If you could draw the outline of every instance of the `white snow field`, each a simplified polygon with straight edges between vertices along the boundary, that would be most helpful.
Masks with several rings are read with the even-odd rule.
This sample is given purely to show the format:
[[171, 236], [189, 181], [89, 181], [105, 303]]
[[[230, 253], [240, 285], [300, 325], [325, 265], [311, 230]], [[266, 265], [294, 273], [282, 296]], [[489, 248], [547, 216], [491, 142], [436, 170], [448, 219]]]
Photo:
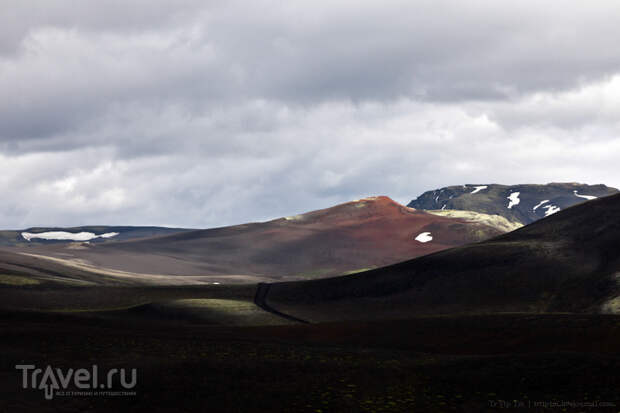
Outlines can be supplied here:
[[520, 192], [512, 192], [507, 198], [509, 199], [509, 203], [507, 207], [509, 209], [510, 209], [514, 206], [519, 204], [520, 203], [520, 199], [519, 198]]
[[540, 203], [533, 207], [533, 211], [535, 211], [544, 204], [550, 201], [548, 200], [544, 200], [540, 202]]
[[473, 194], [480, 192], [480, 191], [488, 188], [488, 186], [476, 186], [474, 187], [475, 189], [470, 193]]
[[579, 191], [575, 190], [573, 191], [575, 196], [589, 200], [596, 199], [598, 198], [595, 196], [588, 195], [584, 195], [578, 194], [578, 192]]
[[49, 232], [36, 233], [22, 232], [21, 234], [23, 238], [29, 241], [35, 238], [38, 238], [48, 240], [57, 240], [80, 241], [88, 241], [97, 238], [111, 238], [120, 234], [117, 232], [113, 232], [97, 235], [93, 233], [89, 232], [85, 232], [73, 233], [62, 231], [51, 231]]
[[546, 205], [542, 208], [545, 209], [546, 209], [545, 214], [545, 216], [548, 216], [558, 212], [561, 210], [560, 208], [554, 205], [550, 204], [551, 205]]
[[432, 241], [433, 238], [430, 232], [423, 232], [416, 236], [415, 240], [421, 242], [421, 243], [425, 243], [431, 241]]

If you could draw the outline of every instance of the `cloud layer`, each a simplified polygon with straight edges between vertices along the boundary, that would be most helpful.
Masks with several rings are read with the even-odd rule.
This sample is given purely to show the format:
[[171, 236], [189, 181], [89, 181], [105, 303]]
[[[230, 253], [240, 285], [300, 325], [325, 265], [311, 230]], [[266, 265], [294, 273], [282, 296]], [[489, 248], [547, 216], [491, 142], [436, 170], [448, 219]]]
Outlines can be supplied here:
[[0, 17], [0, 185], [5, 196], [0, 208], [0, 228], [19, 228], [32, 225], [145, 224], [210, 227], [289, 215], [368, 195], [385, 194], [405, 203], [426, 189], [461, 183], [537, 183], [569, 180], [620, 186], [620, 173], [614, 162], [620, 149], [620, 55], [615, 44], [620, 36], [620, 8], [612, 1], [581, 3], [523, 1], [510, 7], [490, 1], [347, 2], [297, 2], [285, 5], [275, 2], [140, 1], [122, 2], [114, 0], [89, 5], [66, 1], [14, 1]]

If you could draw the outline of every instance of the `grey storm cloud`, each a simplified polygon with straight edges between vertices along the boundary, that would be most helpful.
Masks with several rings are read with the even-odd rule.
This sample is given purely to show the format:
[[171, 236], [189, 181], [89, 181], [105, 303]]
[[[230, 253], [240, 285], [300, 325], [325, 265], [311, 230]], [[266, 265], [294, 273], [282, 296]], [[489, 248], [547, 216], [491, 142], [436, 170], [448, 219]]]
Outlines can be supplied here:
[[0, 15], [0, 186], [9, 199], [0, 206], [0, 227], [100, 223], [214, 226], [288, 215], [367, 195], [385, 194], [403, 202], [433, 187], [472, 182], [541, 182], [567, 180], [619, 185], [620, 175], [614, 168], [613, 154], [619, 151], [620, 57], [616, 44], [620, 34], [620, 6], [615, 2], [524, 1], [514, 4], [486, 1], [279, 2], [271, 1], [92, 1], [8, 1]]

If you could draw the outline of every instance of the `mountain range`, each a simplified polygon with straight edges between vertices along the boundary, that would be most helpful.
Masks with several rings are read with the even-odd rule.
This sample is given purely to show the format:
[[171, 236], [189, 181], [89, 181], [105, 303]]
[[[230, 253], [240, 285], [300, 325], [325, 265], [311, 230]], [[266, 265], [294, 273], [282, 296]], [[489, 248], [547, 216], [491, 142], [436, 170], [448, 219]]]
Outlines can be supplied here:
[[103, 242], [34, 242], [21, 240], [17, 247], [7, 249], [5, 259], [13, 258], [11, 265], [22, 265], [25, 258], [36, 259], [38, 268], [42, 266], [41, 260], [53, 260], [56, 265], [65, 265], [88, 272], [95, 270], [102, 275], [113, 274], [124, 281], [132, 274], [141, 281], [150, 280], [142, 274], [173, 277], [166, 282], [177, 283], [195, 277], [212, 276], [214, 282], [246, 281], [259, 278], [276, 279], [304, 279], [338, 275], [383, 266], [456, 246], [483, 240], [505, 232], [505, 220], [478, 214], [470, 219], [443, 217], [412, 209], [399, 204], [387, 197], [379, 196], [352, 201], [329, 208], [261, 223], [252, 223], [228, 227], [192, 231], [156, 228], [147, 230], [130, 228], [129, 234], [125, 234], [122, 227], [109, 227], [101, 228], [81, 227], [79, 231], [92, 230], [98, 234], [113, 231], [119, 233]]
[[470, 211], [492, 215], [499, 215], [516, 224], [526, 225], [574, 205], [593, 199], [618, 193], [618, 189], [601, 185], [591, 185], [575, 183], [551, 183], [542, 185], [525, 184], [517, 185], [482, 184], [451, 186], [425, 192], [407, 205], [416, 209], [433, 211], [440, 214], [447, 215], [446, 210], [459, 211]]
[[[484, 214], [485, 202], [469, 203], [466, 209], [421, 210], [401, 205], [386, 197], [369, 197], [320, 210], [264, 222], [201, 230], [119, 227], [36, 228], [4, 233], [6, 243], [0, 250], [0, 351], [3, 367], [0, 376], [0, 411], [61, 411], [193, 411], [270, 412], [281, 411], [396, 412], [495, 411], [519, 404], [515, 410], [548, 411], [547, 404], [571, 401], [567, 406], [599, 406], [601, 411], [616, 411], [620, 381], [620, 254], [620, 194], [608, 195], [567, 185], [550, 203], [562, 208], [523, 226], [523, 215]], [[124, 365], [139, 371], [137, 391], [127, 397], [65, 397], [79, 387], [70, 385], [65, 394], [53, 391], [59, 387], [40, 378], [37, 388], [24, 388], [17, 367], [72, 369], [97, 365], [101, 372]], [[489, 189], [487, 201], [512, 212], [520, 204], [527, 210], [546, 199], [527, 195], [529, 188], [495, 188], [490, 185], [467, 186], [457, 198], [482, 201]], [[44, 399], [44, 387], [55, 395], [53, 401]], [[568, 207], [562, 200], [582, 202]]]
[[603, 312], [620, 313], [620, 256], [617, 249], [620, 244], [620, 193], [573, 206], [522, 228], [486, 241], [454, 248], [404, 262], [354, 275], [320, 280], [271, 284], [260, 300], [272, 308], [295, 317], [315, 322], [367, 318], [379, 319], [412, 317], [416, 315], [482, 313], [529, 312], [542, 313], [557, 312], [598, 313]]

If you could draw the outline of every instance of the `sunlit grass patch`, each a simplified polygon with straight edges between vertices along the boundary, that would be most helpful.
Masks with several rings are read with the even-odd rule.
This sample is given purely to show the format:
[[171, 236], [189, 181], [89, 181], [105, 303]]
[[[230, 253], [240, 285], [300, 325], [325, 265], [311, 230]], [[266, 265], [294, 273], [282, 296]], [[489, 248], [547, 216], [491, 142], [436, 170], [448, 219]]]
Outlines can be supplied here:
[[287, 323], [284, 319], [267, 312], [255, 305], [253, 301], [234, 299], [209, 299], [185, 299], [175, 300], [161, 305], [162, 311], [169, 311], [176, 313], [179, 311], [186, 314], [196, 316], [203, 320], [212, 322], [217, 324], [240, 325], [253, 325], [276, 324]]
[[35, 279], [24, 276], [5, 274], [0, 274], [0, 284], [10, 285], [14, 286], [35, 285], [40, 284], [40, 281]]
[[350, 275], [363, 272], [371, 270], [377, 267], [368, 267], [366, 268], [362, 268], [354, 270], [347, 271], [342, 274], [343, 275]]
[[237, 312], [240, 311], [254, 311], [257, 307], [251, 302], [245, 300], [225, 299], [181, 299], [173, 301], [173, 305], [198, 308], [206, 308], [228, 312], [229, 311]]

